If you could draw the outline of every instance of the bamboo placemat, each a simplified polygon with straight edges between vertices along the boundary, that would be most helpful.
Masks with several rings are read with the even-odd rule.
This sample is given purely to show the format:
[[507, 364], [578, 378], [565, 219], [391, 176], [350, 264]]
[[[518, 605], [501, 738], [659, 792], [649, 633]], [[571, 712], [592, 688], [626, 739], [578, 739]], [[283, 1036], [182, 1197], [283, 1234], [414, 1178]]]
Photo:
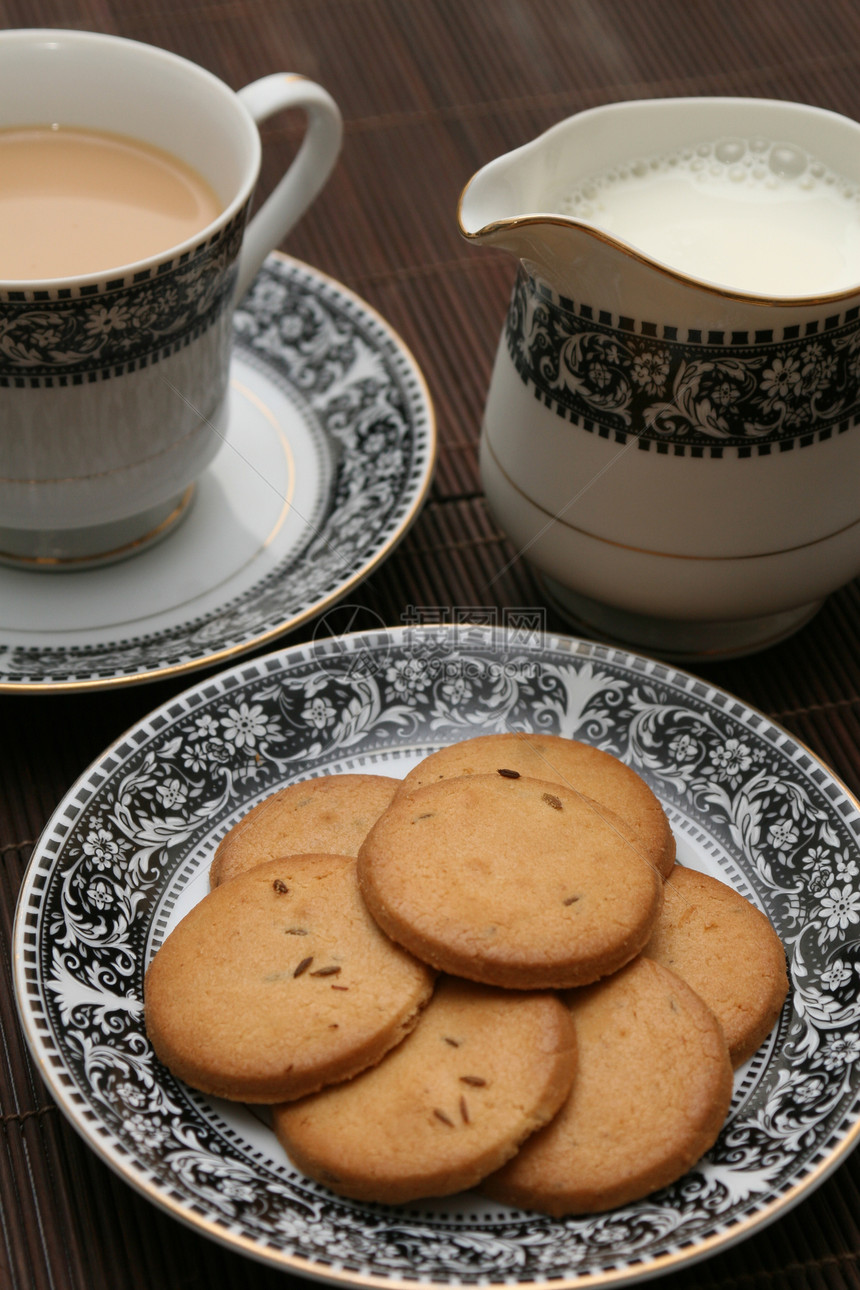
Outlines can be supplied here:
[[[277, 69], [302, 72], [328, 86], [347, 122], [343, 156], [328, 187], [284, 248], [357, 291], [399, 331], [425, 371], [439, 419], [440, 455], [431, 500], [392, 558], [355, 595], [369, 621], [402, 622], [411, 608], [545, 606], [539, 581], [498, 530], [481, 496], [476, 447], [484, 397], [515, 267], [504, 255], [469, 247], [456, 234], [458, 191], [477, 167], [580, 108], [623, 98], [719, 93], [794, 98], [860, 117], [860, 5], [850, 0], [522, 0], [101, 0], [0, 0], [3, 26], [76, 26], [143, 39], [196, 60], [236, 87]], [[29, 1060], [14, 1012], [9, 955], [16, 894], [33, 844], [56, 803], [89, 761], [131, 724], [189, 682], [184, 680], [89, 696], [0, 697], [0, 1269], [0, 1287], [18, 1290], [223, 1290], [283, 1286], [290, 1278], [226, 1251], [163, 1215], [112, 1174], [66, 1125]], [[860, 794], [860, 586], [837, 592], [802, 633], [754, 658], [695, 668], [788, 727]], [[797, 1212], [738, 1247], [672, 1277], [675, 1287], [755, 1290], [860, 1287], [860, 1158], [854, 1155]], [[264, 194], [296, 146], [301, 124], [288, 115], [265, 129]], [[564, 624], [547, 608], [547, 627], [564, 631]]]

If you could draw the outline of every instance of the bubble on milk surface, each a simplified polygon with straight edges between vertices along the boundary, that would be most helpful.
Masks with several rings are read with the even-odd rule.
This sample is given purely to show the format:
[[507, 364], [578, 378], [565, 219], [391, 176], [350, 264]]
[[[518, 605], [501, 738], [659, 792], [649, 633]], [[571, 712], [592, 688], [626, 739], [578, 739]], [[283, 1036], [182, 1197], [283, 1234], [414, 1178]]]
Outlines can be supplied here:
[[748, 139], [728, 137], [681, 147], [671, 152], [645, 157], [636, 157], [573, 183], [554, 204], [559, 213], [587, 220], [599, 215], [601, 195], [617, 185], [626, 185], [665, 174], [690, 174], [697, 182], [724, 181], [736, 190], [742, 185], [750, 182], [775, 194], [788, 187], [805, 194], [812, 193], [822, 185], [849, 200], [858, 198], [858, 188], [797, 145], [755, 136]]
[[848, 289], [860, 284], [860, 181], [836, 172], [825, 160], [790, 141], [755, 135], [747, 137], [728, 136], [691, 142], [664, 153], [630, 157], [599, 172], [574, 177], [548, 195], [548, 209], [609, 233], [671, 268], [697, 278], [745, 292], [792, 298]]

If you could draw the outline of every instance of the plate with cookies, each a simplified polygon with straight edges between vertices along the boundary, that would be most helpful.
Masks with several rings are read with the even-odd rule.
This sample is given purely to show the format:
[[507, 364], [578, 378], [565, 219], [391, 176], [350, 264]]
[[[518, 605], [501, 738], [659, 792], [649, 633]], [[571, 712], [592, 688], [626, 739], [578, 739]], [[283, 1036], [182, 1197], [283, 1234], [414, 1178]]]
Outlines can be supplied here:
[[781, 1217], [835, 1169], [857, 1142], [860, 1071], [860, 806], [834, 774], [786, 732], [727, 693], [668, 665], [594, 642], [465, 624], [374, 631], [294, 646], [206, 679], [143, 719], [82, 774], [43, 832], [22, 886], [15, 929], [15, 986], [26, 1037], [57, 1102], [90, 1146], [145, 1196], [206, 1235], [264, 1262], [337, 1285], [626, 1284], [700, 1260]]

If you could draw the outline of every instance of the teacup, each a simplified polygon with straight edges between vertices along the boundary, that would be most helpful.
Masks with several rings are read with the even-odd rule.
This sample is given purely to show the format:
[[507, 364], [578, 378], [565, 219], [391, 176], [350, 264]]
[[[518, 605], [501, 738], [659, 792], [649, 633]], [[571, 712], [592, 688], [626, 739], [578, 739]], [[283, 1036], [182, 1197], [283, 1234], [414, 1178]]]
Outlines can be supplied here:
[[[189, 165], [216, 196], [218, 214], [194, 234], [136, 260], [91, 271], [0, 282], [0, 559], [30, 568], [74, 569], [132, 554], [168, 533], [186, 512], [196, 480], [222, 445], [225, 423], [233, 309], [263, 261], [315, 199], [335, 164], [342, 136], [340, 112], [328, 92], [298, 74], [272, 74], [235, 93], [208, 71], [166, 51], [117, 37], [85, 32], [38, 29], [0, 31], [0, 128], [60, 125], [131, 138]], [[262, 154], [257, 124], [284, 108], [301, 108], [308, 114], [305, 138], [288, 171], [245, 228]]]
[[[564, 612], [592, 633], [674, 657], [691, 658], [755, 650], [796, 630], [831, 592], [860, 573], [860, 428], [860, 260], [832, 253], [841, 242], [860, 245], [860, 125], [825, 109], [769, 100], [705, 98], [620, 103], [583, 112], [479, 171], [460, 199], [460, 231], [472, 241], [505, 247], [521, 262], [488, 393], [481, 443], [482, 476], [489, 505], [519, 551], [542, 571], [549, 594]], [[705, 176], [674, 243], [648, 241], [679, 213], [650, 182], [662, 169], [675, 185], [681, 169]], [[736, 236], [724, 236], [740, 199], [758, 207], [756, 227], [739, 222]], [[611, 207], [617, 194], [629, 223], [618, 233]], [[783, 204], [789, 197], [799, 205], [799, 227]]]

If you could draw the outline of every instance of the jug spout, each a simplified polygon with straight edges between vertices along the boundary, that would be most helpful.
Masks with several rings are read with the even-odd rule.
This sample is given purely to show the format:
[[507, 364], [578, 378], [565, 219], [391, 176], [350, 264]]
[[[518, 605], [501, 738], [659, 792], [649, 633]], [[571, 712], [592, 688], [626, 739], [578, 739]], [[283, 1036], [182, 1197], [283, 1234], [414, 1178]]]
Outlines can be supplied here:
[[460, 196], [458, 211], [458, 223], [461, 234], [468, 240], [478, 244], [497, 245], [514, 251], [511, 235], [515, 230], [517, 220], [525, 213], [521, 208], [522, 202], [514, 176], [508, 174], [509, 168], [501, 166], [497, 160], [479, 170], [467, 183]]
[[778, 303], [791, 307], [827, 298], [846, 299], [860, 290], [860, 266], [853, 201], [860, 179], [860, 124], [823, 109], [766, 99], [702, 98], [633, 101], [602, 106], [579, 113], [480, 169], [462, 191], [458, 210], [460, 231], [467, 240], [508, 250], [524, 262], [526, 269], [561, 293], [609, 309], [619, 278], [635, 294], [667, 288], [682, 300], [690, 290], [767, 306]]
[[487, 165], [473, 177], [462, 192], [458, 212], [459, 229], [462, 236], [474, 244], [490, 246], [507, 251], [519, 259], [530, 273], [564, 290], [578, 277], [589, 254], [590, 247], [601, 234], [568, 218], [543, 211], [538, 194], [529, 192], [529, 157], [519, 155], [529, 152], [527, 147]]
[[522, 261], [528, 273], [551, 285], [558, 293], [582, 295], [583, 285], [597, 275], [605, 285], [630, 272], [629, 257], [638, 253], [595, 225], [561, 213], [557, 201], [571, 175], [592, 173], [601, 167], [610, 136], [625, 130], [616, 131], [615, 117], [618, 110], [637, 105], [613, 105], [580, 113], [562, 122], [531, 141], [483, 166], [468, 182], [460, 195], [458, 218], [460, 234], [470, 242], [506, 250]]
[[[545, 211], [543, 150], [544, 136], [487, 164], [472, 177], [461, 193], [458, 210], [458, 221], [461, 235], [473, 243], [498, 247], [522, 258], [535, 248], [539, 249], [547, 228], [554, 218], [550, 212]], [[562, 217], [561, 224], [572, 223]]]
[[[629, 292], [631, 274], [641, 277], [643, 266], [631, 267], [628, 258], [631, 250], [597, 228], [547, 209], [542, 185], [540, 148], [532, 143], [484, 167], [467, 184], [460, 197], [458, 216], [460, 234], [469, 242], [507, 251], [520, 261], [528, 275], [551, 286], [559, 294], [584, 299], [594, 298], [593, 283], [602, 302], [610, 307], [618, 295], [618, 284], [623, 277]], [[649, 266], [644, 273], [646, 280], [653, 271]]]

